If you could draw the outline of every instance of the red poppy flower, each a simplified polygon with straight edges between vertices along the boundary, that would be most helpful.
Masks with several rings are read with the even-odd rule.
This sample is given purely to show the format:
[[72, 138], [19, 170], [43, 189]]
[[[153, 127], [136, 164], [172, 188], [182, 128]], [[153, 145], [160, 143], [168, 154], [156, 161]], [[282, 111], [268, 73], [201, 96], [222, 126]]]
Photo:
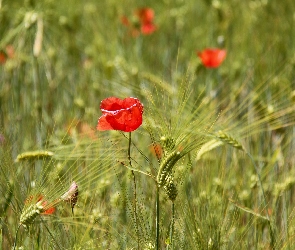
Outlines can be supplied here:
[[101, 131], [108, 130], [118, 130], [126, 132], [130, 132], [136, 130], [142, 123], [143, 106], [137, 98], [130, 97], [123, 100], [115, 97], [111, 97], [104, 99], [101, 103], [100, 108], [103, 114], [98, 120], [97, 129]]
[[142, 34], [147, 35], [151, 34], [156, 30], [156, 26], [152, 23], [146, 23], [141, 25], [141, 30]]
[[5, 50], [0, 51], [0, 64], [5, 64], [8, 58], [13, 58], [14, 56], [14, 49], [12, 45], [7, 45], [5, 48]]
[[137, 15], [140, 20], [141, 23], [143, 24], [148, 23], [152, 23], [154, 18], [154, 13], [153, 9], [149, 8], [140, 8], [135, 11], [135, 15]]
[[12, 45], [7, 45], [5, 49], [6, 51], [6, 55], [7, 53], [8, 58], [13, 58], [15, 53], [14, 48]]
[[226, 56], [226, 50], [219, 49], [215, 48], [211, 49], [206, 49], [201, 52], [197, 52], [197, 54], [200, 58], [204, 66], [208, 68], [216, 68], [220, 66], [220, 65], [224, 60]]
[[7, 60], [7, 57], [5, 53], [4, 52], [0, 52], [0, 64], [5, 64], [6, 60]]
[[163, 150], [160, 144], [153, 144], [155, 145], [150, 145], [149, 148], [152, 154], [157, 157], [160, 158], [161, 158], [163, 154]]
[[135, 37], [139, 35], [140, 35], [140, 31], [143, 35], [149, 35], [153, 33], [156, 29], [156, 27], [154, 23], [153, 24], [154, 14], [154, 10], [150, 8], [140, 8], [134, 11], [134, 18], [132, 18], [130, 22], [126, 16], [121, 16], [121, 23], [125, 26], [129, 27], [131, 35]]

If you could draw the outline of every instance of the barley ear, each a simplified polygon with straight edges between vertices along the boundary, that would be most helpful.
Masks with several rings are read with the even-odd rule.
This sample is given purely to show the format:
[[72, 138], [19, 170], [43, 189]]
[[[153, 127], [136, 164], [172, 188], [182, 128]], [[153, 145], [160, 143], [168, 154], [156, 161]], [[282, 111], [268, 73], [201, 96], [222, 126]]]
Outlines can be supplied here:
[[157, 177], [157, 182], [159, 186], [159, 187], [164, 186], [169, 178], [169, 175], [171, 175], [172, 170], [176, 163], [182, 156], [180, 152], [178, 151], [174, 151], [166, 157], [164, 158], [160, 165]]
[[164, 186], [164, 189], [166, 194], [171, 201], [174, 202], [178, 194], [178, 191], [176, 185], [174, 183], [173, 178], [171, 174], [169, 174], [167, 178], [166, 183]]
[[50, 151], [42, 150], [39, 150], [35, 151], [25, 152], [18, 155], [15, 161], [16, 162], [18, 162], [28, 160], [37, 160], [49, 158], [53, 157], [54, 153]]
[[28, 224], [32, 224], [34, 220], [40, 213], [44, 212], [44, 208], [42, 205], [42, 201], [40, 201], [35, 204], [33, 204], [29, 205], [26, 209], [24, 209], [21, 215], [19, 224], [25, 226], [23, 227], [27, 228]]
[[223, 131], [219, 130], [217, 133], [217, 137], [223, 142], [230, 145], [231, 146], [238, 149], [242, 151], [245, 151], [242, 145], [235, 139], [234, 138]]
[[162, 136], [160, 139], [163, 144], [164, 149], [168, 151], [169, 150], [173, 150], [176, 144], [175, 140], [173, 138], [166, 136]]

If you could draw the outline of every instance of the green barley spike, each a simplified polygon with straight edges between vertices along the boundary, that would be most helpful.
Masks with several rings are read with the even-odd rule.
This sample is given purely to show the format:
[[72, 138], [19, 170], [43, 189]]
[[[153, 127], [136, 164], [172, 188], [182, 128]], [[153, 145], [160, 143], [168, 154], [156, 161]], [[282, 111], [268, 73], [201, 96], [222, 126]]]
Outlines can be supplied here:
[[172, 175], [168, 175], [166, 183], [164, 186], [165, 193], [166, 193], [168, 197], [171, 201], [175, 201], [176, 197], [177, 197], [178, 191], [176, 185], [174, 184]]
[[166, 151], [167, 150], [173, 150], [175, 148], [175, 144], [176, 144], [174, 139], [170, 137], [163, 136], [159, 139], [163, 142], [163, 145]]
[[20, 218], [20, 223], [18, 224], [25, 226], [23, 227], [27, 228], [28, 224], [32, 224], [32, 223], [37, 216], [41, 214], [40, 213], [44, 212], [44, 209], [42, 205], [42, 201], [40, 201], [35, 204], [32, 204], [30, 205], [25, 209], [23, 211]]
[[227, 144], [231, 145], [231, 146], [243, 151], [244, 151], [243, 146], [235, 139], [229, 135], [224, 132], [220, 130], [220, 131], [217, 132], [217, 136], [219, 139]]
[[54, 154], [53, 152], [44, 150], [39, 150], [35, 151], [25, 152], [18, 155], [15, 161], [16, 162], [18, 162], [26, 160], [35, 160], [47, 158], [51, 158]]
[[174, 151], [165, 158], [160, 165], [157, 177], [157, 180], [158, 184], [160, 187], [165, 185], [170, 174], [171, 174], [172, 170], [176, 163], [182, 156], [180, 152], [178, 151]]

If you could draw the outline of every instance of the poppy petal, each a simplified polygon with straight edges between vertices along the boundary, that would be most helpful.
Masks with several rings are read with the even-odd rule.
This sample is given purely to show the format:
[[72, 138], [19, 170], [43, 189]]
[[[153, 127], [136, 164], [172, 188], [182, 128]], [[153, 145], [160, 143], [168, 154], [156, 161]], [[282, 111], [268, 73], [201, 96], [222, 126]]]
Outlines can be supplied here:
[[154, 18], [154, 10], [150, 8], [140, 8], [142, 9], [137, 9], [135, 13], [137, 15], [141, 22], [142, 23], [152, 22]]
[[204, 66], [208, 68], [216, 68], [220, 66], [220, 65], [224, 60], [226, 56], [226, 50], [216, 49], [206, 49], [201, 52], [197, 52], [197, 53], [201, 60]]
[[152, 23], [146, 23], [141, 26], [141, 31], [144, 35], [148, 35], [153, 33], [156, 29], [156, 26]]
[[124, 101], [116, 97], [110, 97], [108, 98], [107, 98], [101, 101], [100, 108], [103, 112], [103, 110], [111, 111], [115, 111], [122, 108], [122, 102]]
[[113, 126], [107, 121], [106, 116], [108, 115], [104, 115], [100, 117], [98, 121], [98, 123], [96, 129], [100, 131], [110, 130], [114, 130]]
[[135, 130], [142, 124], [142, 120], [143, 106], [137, 98], [130, 97], [123, 100], [115, 97], [111, 97], [106, 99], [101, 102], [101, 107], [103, 115], [98, 120], [97, 130], [103, 131], [106, 130], [120, 130], [126, 132], [130, 132]]
[[55, 208], [54, 207], [50, 207], [52, 208], [49, 208], [42, 213], [42, 215], [49, 215], [54, 213], [55, 212]]

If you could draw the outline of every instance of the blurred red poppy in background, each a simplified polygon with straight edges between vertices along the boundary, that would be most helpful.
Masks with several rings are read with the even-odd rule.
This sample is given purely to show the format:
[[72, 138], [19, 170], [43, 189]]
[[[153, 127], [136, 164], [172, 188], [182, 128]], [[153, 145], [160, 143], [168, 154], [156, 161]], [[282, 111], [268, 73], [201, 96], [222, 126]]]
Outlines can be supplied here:
[[95, 133], [95, 128], [90, 126], [89, 124], [81, 120], [73, 119], [64, 126], [64, 128], [68, 134], [74, 138], [78, 136], [82, 138], [89, 138], [94, 140], [98, 138], [97, 137]]
[[97, 129], [101, 131], [108, 130], [118, 130], [126, 132], [130, 132], [136, 130], [142, 123], [143, 106], [137, 98], [130, 97], [122, 100], [116, 97], [111, 97], [104, 99], [101, 103], [100, 108], [103, 114], [98, 120]]
[[149, 148], [152, 154], [158, 158], [161, 158], [163, 154], [163, 150], [160, 144], [156, 143], [151, 145], [150, 144]]
[[13, 46], [11, 45], [7, 45], [5, 49], [6, 51], [6, 55], [7, 53], [8, 58], [13, 58], [15, 54], [15, 51]]
[[130, 22], [126, 16], [121, 17], [121, 20], [122, 24], [130, 28], [131, 28], [131, 33], [133, 36], [137, 36], [141, 33], [144, 35], [149, 35], [156, 31], [156, 26], [153, 21], [154, 21], [154, 10], [150, 8], [140, 8], [135, 10], [134, 14], [134, 18], [132, 18]]
[[5, 53], [1, 51], [0, 54], [0, 64], [4, 64], [6, 62], [7, 58]]
[[0, 64], [5, 64], [8, 58], [13, 58], [14, 56], [14, 49], [12, 45], [7, 45], [4, 50], [1, 50], [0, 53]]
[[141, 25], [141, 30], [142, 34], [147, 35], [151, 34], [156, 30], [156, 26], [152, 23], [146, 23]]
[[154, 10], [150, 8], [140, 8], [135, 11], [135, 13], [138, 17], [139, 18], [141, 23], [152, 23], [154, 18]]
[[121, 23], [126, 26], [129, 26], [130, 24], [129, 20], [126, 16], [122, 16], [121, 19]]
[[213, 48], [209, 48], [199, 52], [197, 52], [197, 54], [200, 58], [204, 66], [208, 68], [216, 68], [220, 66], [220, 65], [224, 60], [226, 56], [226, 50], [222, 49]]

